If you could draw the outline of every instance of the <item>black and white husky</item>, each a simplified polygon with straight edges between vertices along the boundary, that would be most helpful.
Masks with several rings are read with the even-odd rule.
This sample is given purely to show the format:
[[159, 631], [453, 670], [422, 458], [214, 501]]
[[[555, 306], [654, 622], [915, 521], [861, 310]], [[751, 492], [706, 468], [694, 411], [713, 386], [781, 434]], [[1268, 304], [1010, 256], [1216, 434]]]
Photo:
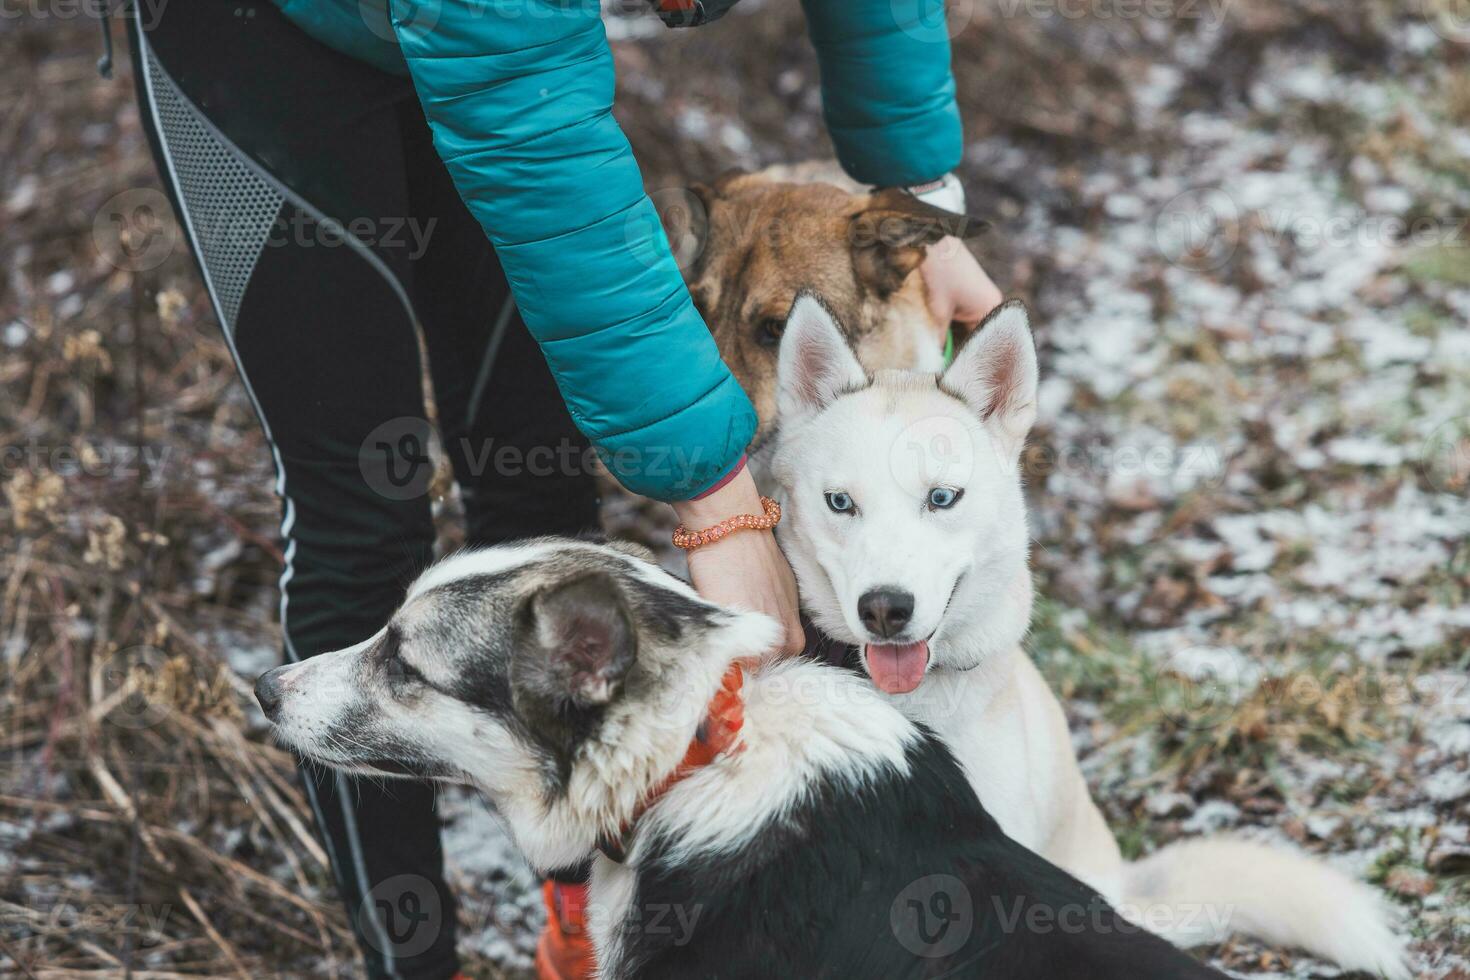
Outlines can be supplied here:
[[[541, 869], [575, 865], [611, 838], [623, 842], [621, 862], [599, 853], [593, 864], [589, 916], [603, 977], [843, 978], [982, 977], [1003, 980], [1125, 980], [1222, 976], [1117, 915], [1094, 891], [1008, 838], [980, 805], [955, 759], [940, 741], [874, 694], [870, 683], [850, 672], [804, 660], [761, 660], [779, 632], [767, 617], [717, 608], [643, 557], [612, 547], [550, 539], [457, 555], [426, 571], [382, 631], [355, 646], [267, 672], [257, 683], [257, 697], [281, 739], [310, 759], [355, 772], [470, 783], [487, 794], [529, 860]], [[709, 707], [737, 664], [743, 665], [743, 722], [725, 751], [668, 786], [692, 741], [704, 737]]]
[[860, 649], [860, 665], [886, 700], [943, 738], [963, 766], [979, 798], [1008, 835], [1095, 887], [1112, 902], [1180, 945], [1218, 941], [1231, 932], [1247, 933], [1275, 944], [1299, 946], [1349, 967], [1399, 979], [1408, 975], [1386, 905], [1371, 889], [1312, 859], [1285, 850], [1223, 837], [1181, 842], [1132, 865], [1125, 862], [1080, 773], [1060, 704], [1020, 645], [1029, 624], [1032, 600], [1026, 515], [1019, 464], [1020, 449], [1035, 418], [1038, 367], [1025, 307], [1013, 301], [994, 312], [943, 374], [893, 371], [867, 375], [829, 311], [813, 296], [798, 297], [783, 334], [778, 370], [779, 441], [773, 468], [785, 514], [778, 538], [798, 577], [803, 607], [823, 633]]

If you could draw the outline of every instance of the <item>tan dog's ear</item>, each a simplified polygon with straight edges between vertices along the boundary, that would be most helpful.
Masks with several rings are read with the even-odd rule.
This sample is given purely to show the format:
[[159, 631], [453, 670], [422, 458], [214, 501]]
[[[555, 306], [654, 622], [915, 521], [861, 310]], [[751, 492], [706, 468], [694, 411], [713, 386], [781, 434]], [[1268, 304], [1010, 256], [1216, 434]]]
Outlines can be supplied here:
[[873, 192], [849, 222], [849, 235], [853, 266], [859, 282], [883, 299], [896, 290], [924, 260], [926, 246], [946, 236], [973, 237], [988, 228], [988, 222], [976, 217], [954, 213], [926, 203], [903, 190], [891, 188]]
[[660, 189], [650, 194], [677, 264], [687, 281], [694, 281], [705, 254], [709, 231], [710, 188], [696, 182], [688, 187], [672, 187]]
[[686, 187], [663, 188], [650, 194], [654, 203], [677, 263], [689, 283], [698, 278], [707, 249], [712, 211], [715, 203], [736, 180], [747, 175], [744, 171], [730, 170], [721, 174], [710, 184], [695, 182]]

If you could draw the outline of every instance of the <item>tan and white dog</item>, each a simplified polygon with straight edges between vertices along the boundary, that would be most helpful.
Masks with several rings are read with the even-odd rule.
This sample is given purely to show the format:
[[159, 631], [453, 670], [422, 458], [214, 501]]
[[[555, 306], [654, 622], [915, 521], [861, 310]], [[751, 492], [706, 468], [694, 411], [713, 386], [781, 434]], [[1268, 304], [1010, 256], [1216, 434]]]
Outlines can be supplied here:
[[1243, 932], [1275, 945], [1297, 946], [1347, 966], [1395, 978], [1408, 976], [1386, 906], [1376, 893], [1316, 860], [1259, 844], [1220, 838], [1181, 842], [1132, 865], [1125, 862], [1080, 773], [1061, 706], [1020, 645], [1030, 620], [1032, 593], [1019, 454], [1035, 416], [1038, 369], [1026, 309], [1013, 301], [992, 314], [944, 373], [865, 371], [833, 312], [809, 294], [794, 303], [780, 347], [777, 402], [781, 425], [773, 466], [785, 514], [778, 537], [798, 577], [803, 607], [829, 637], [860, 647], [862, 669], [905, 715], [937, 732], [957, 755], [980, 799], [1011, 837], [1072, 873], [1178, 945], [1195, 945]]

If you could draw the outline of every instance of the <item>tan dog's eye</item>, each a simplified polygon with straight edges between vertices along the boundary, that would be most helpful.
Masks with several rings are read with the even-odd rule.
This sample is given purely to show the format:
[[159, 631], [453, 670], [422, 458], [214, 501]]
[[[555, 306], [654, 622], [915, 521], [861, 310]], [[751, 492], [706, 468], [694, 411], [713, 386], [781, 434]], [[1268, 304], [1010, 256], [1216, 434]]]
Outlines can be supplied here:
[[756, 341], [762, 346], [774, 349], [778, 347], [785, 327], [785, 319], [772, 317], [763, 319], [757, 324], [756, 333]]

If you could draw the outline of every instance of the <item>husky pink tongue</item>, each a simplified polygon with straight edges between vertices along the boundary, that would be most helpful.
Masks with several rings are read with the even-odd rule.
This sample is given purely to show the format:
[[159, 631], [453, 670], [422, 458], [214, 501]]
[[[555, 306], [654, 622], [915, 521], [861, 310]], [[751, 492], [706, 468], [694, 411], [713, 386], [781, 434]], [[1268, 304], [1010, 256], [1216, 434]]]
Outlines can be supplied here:
[[907, 644], [869, 644], [865, 646], [865, 658], [868, 672], [875, 685], [884, 692], [892, 694], [903, 694], [913, 691], [922, 682], [929, 655], [926, 640]]

